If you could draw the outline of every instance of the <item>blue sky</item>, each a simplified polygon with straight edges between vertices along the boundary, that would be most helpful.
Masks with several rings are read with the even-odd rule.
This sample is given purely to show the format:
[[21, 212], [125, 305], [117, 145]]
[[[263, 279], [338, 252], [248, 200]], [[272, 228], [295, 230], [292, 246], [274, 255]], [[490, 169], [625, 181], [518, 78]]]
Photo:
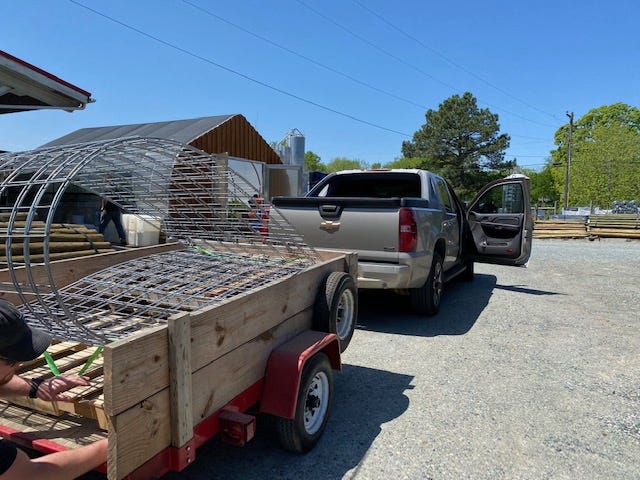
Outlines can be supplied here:
[[640, 107], [640, 37], [637, 33], [640, 5], [636, 0], [563, 2], [553, 1], [521, 2], [515, 1], [323, 0], [223, 1], [201, 0], [1, 0], [0, 49], [48, 71], [92, 93], [97, 102], [78, 112], [45, 111], [0, 115], [0, 150], [28, 150], [80, 128], [171, 120], [242, 113], [267, 141], [280, 141], [293, 127], [305, 134], [307, 150], [315, 151], [326, 164], [337, 156], [384, 164], [401, 156], [401, 144], [423, 125], [426, 109], [435, 109], [449, 96], [471, 91], [481, 106], [498, 114], [501, 130], [512, 137], [506, 158], [535, 169], [542, 167], [553, 146], [553, 133], [568, 120], [566, 112], [574, 112], [576, 120], [592, 108], [621, 102]]

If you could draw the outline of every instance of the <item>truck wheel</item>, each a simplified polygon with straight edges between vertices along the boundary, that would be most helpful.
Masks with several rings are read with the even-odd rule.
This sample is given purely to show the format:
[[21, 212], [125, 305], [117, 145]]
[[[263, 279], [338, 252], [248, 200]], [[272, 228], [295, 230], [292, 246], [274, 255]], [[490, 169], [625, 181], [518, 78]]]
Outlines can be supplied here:
[[277, 430], [280, 443], [284, 449], [295, 453], [305, 453], [311, 450], [321, 437], [327, 422], [332, 398], [333, 380], [331, 367], [328, 357], [323, 353], [317, 353], [305, 365], [302, 373], [294, 419], [277, 418]]
[[313, 324], [312, 328], [318, 331], [334, 333], [338, 336], [341, 353], [345, 351], [350, 342], [353, 335], [357, 318], [357, 289], [351, 276], [344, 272], [332, 272], [326, 278], [320, 288], [314, 305]]
[[434, 315], [438, 312], [441, 301], [444, 284], [443, 277], [443, 262], [440, 253], [434, 253], [431, 267], [429, 275], [424, 285], [418, 288], [410, 289], [410, 299], [413, 309], [418, 313], [426, 315]]

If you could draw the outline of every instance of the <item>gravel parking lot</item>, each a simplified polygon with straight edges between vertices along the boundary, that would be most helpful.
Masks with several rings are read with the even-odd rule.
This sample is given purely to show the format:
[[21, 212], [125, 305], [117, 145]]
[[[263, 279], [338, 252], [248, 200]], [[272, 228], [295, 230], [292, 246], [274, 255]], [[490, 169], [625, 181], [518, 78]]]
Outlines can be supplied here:
[[640, 479], [640, 241], [606, 240], [592, 242], [579, 240], [537, 240], [527, 269], [477, 265], [474, 283], [452, 283], [447, 289], [440, 314], [433, 319], [414, 316], [397, 296], [361, 294], [359, 326], [343, 359], [345, 368], [336, 377], [333, 410], [325, 435], [314, 451], [302, 457], [281, 451], [268, 420], [259, 420], [257, 437], [245, 448], [233, 448], [214, 439], [198, 450], [197, 461], [183, 472], [167, 474], [166, 479], [408, 479]]

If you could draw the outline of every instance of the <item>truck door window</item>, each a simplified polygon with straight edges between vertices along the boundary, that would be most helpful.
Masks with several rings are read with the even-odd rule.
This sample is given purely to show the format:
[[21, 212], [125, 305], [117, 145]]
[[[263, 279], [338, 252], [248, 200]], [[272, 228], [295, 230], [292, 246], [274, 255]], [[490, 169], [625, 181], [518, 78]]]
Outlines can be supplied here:
[[453, 212], [455, 211], [451, 197], [448, 189], [445, 183], [442, 179], [435, 179], [436, 187], [439, 197], [443, 206], [447, 212]]
[[505, 185], [499, 185], [487, 191], [472, 208], [473, 212], [478, 213], [519, 214], [524, 213], [524, 205], [522, 189], [520, 184], [507, 184]]

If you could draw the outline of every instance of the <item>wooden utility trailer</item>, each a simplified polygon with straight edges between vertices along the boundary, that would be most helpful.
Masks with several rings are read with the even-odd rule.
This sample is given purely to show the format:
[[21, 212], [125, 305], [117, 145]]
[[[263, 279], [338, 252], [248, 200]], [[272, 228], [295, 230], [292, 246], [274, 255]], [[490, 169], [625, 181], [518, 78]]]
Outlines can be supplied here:
[[[305, 406], [297, 403], [299, 390], [320, 387], [330, 402], [330, 371], [315, 375], [328, 360], [333, 369], [340, 369], [340, 353], [350, 341], [357, 314], [357, 292], [354, 281], [357, 265], [355, 255], [319, 251], [320, 261], [292, 276], [280, 279], [230, 298], [214, 306], [171, 316], [166, 324], [142, 330], [127, 337], [107, 344], [85, 373], [92, 378], [92, 385], [71, 391], [76, 397], [76, 402], [54, 404], [28, 399], [0, 403], [0, 436], [44, 453], [74, 448], [108, 436], [108, 463], [102, 468], [110, 480], [157, 478], [167, 472], [181, 470], [195, 460], [197, 447], [220, 432], [225, 440], [241, 445], [252, 437], [256, 418], [243, 412], [257, 404], [258, 411], [277, 416], [284, 446], [292, 450], [304, 451], [311, 447], [322, 432], [328, 410], [304, 412]], [[67, 285], [94, 271], [161, 250], [168, 251], [185, 248], [177, 243], [52, 262], [48, 267], [58, 286]], [[49, 351], [62, 374], [79, 372], [95, 352], [95, 347], [64, 341], [52, 345]], [[26, 377], [51, 375], [43, 357], [22, 366], [20, 374]], [[19, 304], [19, 297], [4, 292], [3, 297]], [[7, 270], [0, 273], [0, 281], [9, 282]], [[37, 268], [32, 267], [31, 275], [39, 275]], [[313, 372], [305, 371], [305, 366], [313, 366]], [[306, 431], [306, 420], [313, 422]], [[43, 282], [48, 281], [42, 268]]]

